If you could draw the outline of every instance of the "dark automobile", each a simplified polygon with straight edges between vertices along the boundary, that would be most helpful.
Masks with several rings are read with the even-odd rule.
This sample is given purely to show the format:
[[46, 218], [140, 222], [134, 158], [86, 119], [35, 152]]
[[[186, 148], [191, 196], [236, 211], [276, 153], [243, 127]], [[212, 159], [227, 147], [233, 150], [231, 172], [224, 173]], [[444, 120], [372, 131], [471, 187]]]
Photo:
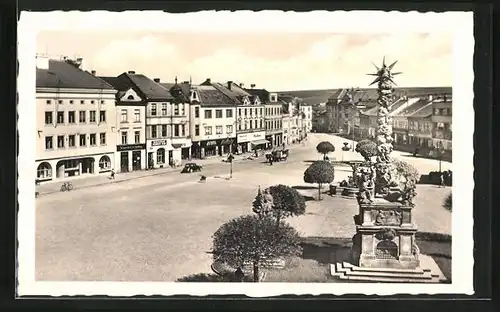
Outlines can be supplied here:
[[202, 166], [195, 163], [186, 163], [184, 167], [181, 172], [182, 173], [187, 173], [198, 172], [202, 171]]

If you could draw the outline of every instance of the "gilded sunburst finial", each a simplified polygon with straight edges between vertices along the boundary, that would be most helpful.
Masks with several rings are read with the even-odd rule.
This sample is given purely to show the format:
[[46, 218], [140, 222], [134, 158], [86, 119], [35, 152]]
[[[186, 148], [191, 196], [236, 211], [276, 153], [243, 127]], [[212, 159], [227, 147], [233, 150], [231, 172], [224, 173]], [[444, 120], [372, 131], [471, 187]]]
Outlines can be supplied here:
[[395, 76], [401, 74], [401, 72], [397, 72], [393, 73], [392, 70], [395, 65], [398, 61], [397, 60], [388, 66], [386, 64], [385, 60], [385, 56], [384, 56], [381, 67], [379, 67], [373, 63], [372, 63], [378, 72], [374, 73], [368, 74], [369, 75], [378, 77], [369, 85], [371, 85], [385, 80], [390, 82], [395, 85], [397, 84], [393, 81], [393, 76]]

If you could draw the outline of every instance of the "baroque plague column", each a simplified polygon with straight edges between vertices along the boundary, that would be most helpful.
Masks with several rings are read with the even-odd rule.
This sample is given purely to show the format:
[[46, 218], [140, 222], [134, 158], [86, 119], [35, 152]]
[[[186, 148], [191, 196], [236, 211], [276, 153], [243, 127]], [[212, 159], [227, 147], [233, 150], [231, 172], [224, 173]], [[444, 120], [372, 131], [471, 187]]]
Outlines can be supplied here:
[[374, 74], [369, 74], [377, 77], [370, 85], [377, 83], [378, 87], [378, 107], [376, 141], [378, 151], [375, 162], [368, 162], [363, 165], [353, 174], [359, 185], [359, 192], [357, 198], [359, 206], [359, 214], [354, 217], [356, 228], [356, 233], [354, 237], [349, 260], [331, 265], [331, 274], [342, 279], [366, 281], [393, 282], [420, 282], [434, 283], [443, 281], [444, 277], [432, 258], [421, 254], [415, 240], [415, 235], [417, 228], [412, 219], [413, 199], [415, 195], [416, 180], [404, 178], [400, 181], [396, 181], [397, 174], [389, 154], [393, 150], [392, 121], [389, 112], [389, 106], [394, 100], [394, 76], [402, 73], [391, 73], [397, 61], [387, 66], [384, 59], [381, 67], [375, 66], [378, 71]]

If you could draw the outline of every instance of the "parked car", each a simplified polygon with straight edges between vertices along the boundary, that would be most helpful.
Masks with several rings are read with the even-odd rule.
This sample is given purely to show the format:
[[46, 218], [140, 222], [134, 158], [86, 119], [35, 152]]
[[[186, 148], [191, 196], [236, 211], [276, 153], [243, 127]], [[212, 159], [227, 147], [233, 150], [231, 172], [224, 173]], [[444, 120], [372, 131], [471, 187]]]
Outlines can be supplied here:
[[198, 172], [202, 171], [202, 166], [195, 163], [186, 163], [184, 167], [181, 172], [182, 173], [187, 173]]

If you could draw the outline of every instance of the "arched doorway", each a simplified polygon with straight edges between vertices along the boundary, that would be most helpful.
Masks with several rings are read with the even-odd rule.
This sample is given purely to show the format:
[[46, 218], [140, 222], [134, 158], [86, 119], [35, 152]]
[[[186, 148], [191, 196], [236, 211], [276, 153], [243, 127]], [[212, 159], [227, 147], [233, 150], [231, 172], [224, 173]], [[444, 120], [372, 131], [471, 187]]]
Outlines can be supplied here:
[[386, 240], [387, 241], [381, 241], [381, 242], [377, 244], [376, 248], [375, 253], [377, 259], [397, 259], [398, 257], [398, 247], [394, 242]]
[[105, 155], [101, 157], [99, 161], [99, 170], [100, 172], [107, 171], [111, 170], [111, 162], [110, 158], [106, 155]]
[[52, 169], [51, 165], [47, 162], [44, 162], [40, 163], [37, 169], [37, 179], [40, 180], [51, 180], [52, 178]]
[[161, 165], [165, 164], [165, 149], [163, 148], [159, 148], [157, 151], [157, 164]]

